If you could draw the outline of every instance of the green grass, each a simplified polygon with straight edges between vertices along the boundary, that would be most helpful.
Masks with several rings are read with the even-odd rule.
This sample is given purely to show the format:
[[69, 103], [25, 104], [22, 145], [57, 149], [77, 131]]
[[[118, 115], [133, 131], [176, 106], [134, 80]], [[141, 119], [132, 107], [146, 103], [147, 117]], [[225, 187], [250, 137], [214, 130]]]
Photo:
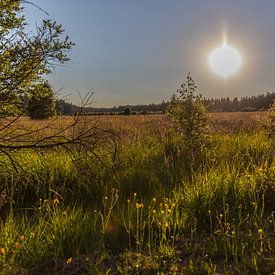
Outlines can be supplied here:
[[211, 274], [215, 272], [231, 274], [267, 274], [275, 271], [274, 251], [275, 243], [275, 175], [274, 144], [262, 131], [256, 133], [231, 135], [213, 134], [207, 149], [193, 168], [193, 173], [190, 178], [189, 162], [178, 138], [168, 133], [160, 138], [156, 135], [144, 135], [132, 142], [121, 139], [115, 152], [111, 146], [108, 151], [99, 148], [97, 152], [101, 157], [101, 162], [93, 155], [76, 154], [72, 157], [61, 150], [45, 152], [42, 157], [30, 151], [17, 153], [16, 158], [22, 167], [15, 173], [5, 160], [7, 170], [1, 174], [0, 181], [1, 228], [0, 233], [0, 259], [2, 274], [29, 273], [65, 272], [126, 274], [131, 273], [153, 274], [158, 272], [192, 274]]

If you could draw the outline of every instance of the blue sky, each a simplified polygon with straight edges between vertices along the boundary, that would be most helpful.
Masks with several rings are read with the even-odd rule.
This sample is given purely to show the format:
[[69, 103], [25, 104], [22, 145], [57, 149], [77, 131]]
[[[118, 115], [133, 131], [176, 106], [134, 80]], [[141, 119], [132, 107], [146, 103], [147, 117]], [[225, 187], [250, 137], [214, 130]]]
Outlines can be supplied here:
[[[50, 79], [56, 90], [63, 88], [63, 94], [76, 103], [78, 99], [77, 90], [83, 95], [92, 89], [95, 93], [96, 106], [111, 106], [125, 104], [157, 103], [169, 99], [190, 72], [199, 87], [198, 91], [207, 97], [224, 97], [247, 96], [275, 90], [275, 0], [233, 0], [229, 1], [221, 0], [196, 0], [192, 1], [176, 0], [111, 0], [107, 1], [99, 0], [33, 0], [34, 3], [49, 13], [51, 18], [62, 24], [72, 41], [76, 44], [71, 52], [71, 60], [67, 65], [57, 67]], [[226, 80], [214, 74], [210, 71], [207, 60], [209, 53], [221, 44], [225, 30], [228, 43], [240, 51], [243, 58], [243, 64], [239, 72]], [[49, 17], [32, 6], [26, 4], [25, 13], [30, 24], [38, 23], [44, 18]]]

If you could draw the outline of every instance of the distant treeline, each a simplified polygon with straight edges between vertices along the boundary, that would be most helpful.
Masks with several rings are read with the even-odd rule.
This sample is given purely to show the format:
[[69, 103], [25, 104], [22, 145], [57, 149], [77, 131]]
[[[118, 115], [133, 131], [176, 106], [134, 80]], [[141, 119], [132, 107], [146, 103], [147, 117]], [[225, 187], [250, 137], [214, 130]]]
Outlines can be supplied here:
[[[269, 109], [275, 99], [275, 93], [267, 93], [259, 95], [247, 97], [237, 98], [230, 99], [229, 97], [224, 98], [208, 99], [204, 98], [203, 102], [209, 112], [234, 112], [263, 111]], [[88, 115], [99, 114], [126, 114], [125, 110], [127, 109], [127, 113], [130, 108], [132, 114], [143, 114], [164, 113], [169, 106], [169, 101], [158, 104], [138, 105], [126, 105], [116, 106], [108, 108], [84, 107], [84, 108], [65, 101], [59, 98], [56, 102], [56, 110], [59, 115], [69, 115], [74, 114], [80, 112]]]

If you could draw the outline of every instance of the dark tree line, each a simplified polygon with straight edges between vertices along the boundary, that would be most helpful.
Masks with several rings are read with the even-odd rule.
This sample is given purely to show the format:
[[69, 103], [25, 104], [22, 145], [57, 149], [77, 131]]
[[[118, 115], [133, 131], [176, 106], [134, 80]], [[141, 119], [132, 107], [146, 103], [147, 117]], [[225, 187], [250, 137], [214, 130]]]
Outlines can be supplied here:
[[275, 99], [275, 93], [265, 93], [267, 94], [262, 94], [255, 96], [238, 98], [230, 99], [229, 97], [225, 98], [211, 99], [205, 99], [203, 100], [206, 107], [209, 112], [225, 112], [248, 111], [261, 111], [269, 109]]
[[[243, 112], [248, 111], [263, 111], [269, 109], [275, 99], [275, 93], [268, 93], [255, 96], [229, 99], [229, 97], [223, 98], [212, 99], [203, 98], [202, 101], [206, 108], [210, 112], [234, 112], [239, 111]], [[126, 109], [130, 108], [132, 114], [143, 114], [158, 113], [162, 113], [166, 111], [170, 105], [170, 101], [163, 101], [159, 104], [138, 105], [116, 106], [109, 108], [102, 108], [88, 107], [83, 110], [83, 113], [88, 114], [124, 114]], [[76, 105], [67, 102], [61, 99], [56, 101], [56, 108], [57, 114], [62, 115], [71, 115], [79, 112], [80, 108]]]

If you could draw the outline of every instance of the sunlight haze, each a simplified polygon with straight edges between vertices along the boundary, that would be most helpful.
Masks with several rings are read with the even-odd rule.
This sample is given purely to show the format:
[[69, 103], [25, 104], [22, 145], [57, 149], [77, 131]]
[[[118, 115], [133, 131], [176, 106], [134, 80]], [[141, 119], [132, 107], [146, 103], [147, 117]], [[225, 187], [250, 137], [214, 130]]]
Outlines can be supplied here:
[[[71, 60], [67, 65], [57, 67], [54, 74], [50, 78], [56, 90], [62, 88], [63, 94], [74, 102], [78, 102], [77, 90], [83, 95], [92, 89], [95, 94], [95, 106], [109, 106], [129, 104], [156, 103], [169, 99], [190, 72], [200, 90], [205, 97], [234, 97], [249, 96], [274, 90], [275, 84], [275, 69], [273, 65], [275, 60], [275, 37], [274, 33], [275, 25], [275, 1], [268, 0], [264, 1], [222, 1], [218, 0], [208, 1], [167, 1], [163, 0], [153, 1], [135, 1], [119, 0], [115, 1], [87, 0], [78, 1], [70, 0], [49, 1], [33, 0], [35, 4], [50, 14], [49, 18], [53, 18], [62, 25], [75, 44], [71, 53]], [[242, 58], [242, 67], [225, 82], [223, 77], [219, 77], [210, 70], [208, 61], [209, 55], [213, 50], [221, 45], [224, 27], [228, 37], [228, 45], [238, 50]], [[48, 17], [45, 13], [32, 6], [25, 4], [27, 18], [33, 25]]]

